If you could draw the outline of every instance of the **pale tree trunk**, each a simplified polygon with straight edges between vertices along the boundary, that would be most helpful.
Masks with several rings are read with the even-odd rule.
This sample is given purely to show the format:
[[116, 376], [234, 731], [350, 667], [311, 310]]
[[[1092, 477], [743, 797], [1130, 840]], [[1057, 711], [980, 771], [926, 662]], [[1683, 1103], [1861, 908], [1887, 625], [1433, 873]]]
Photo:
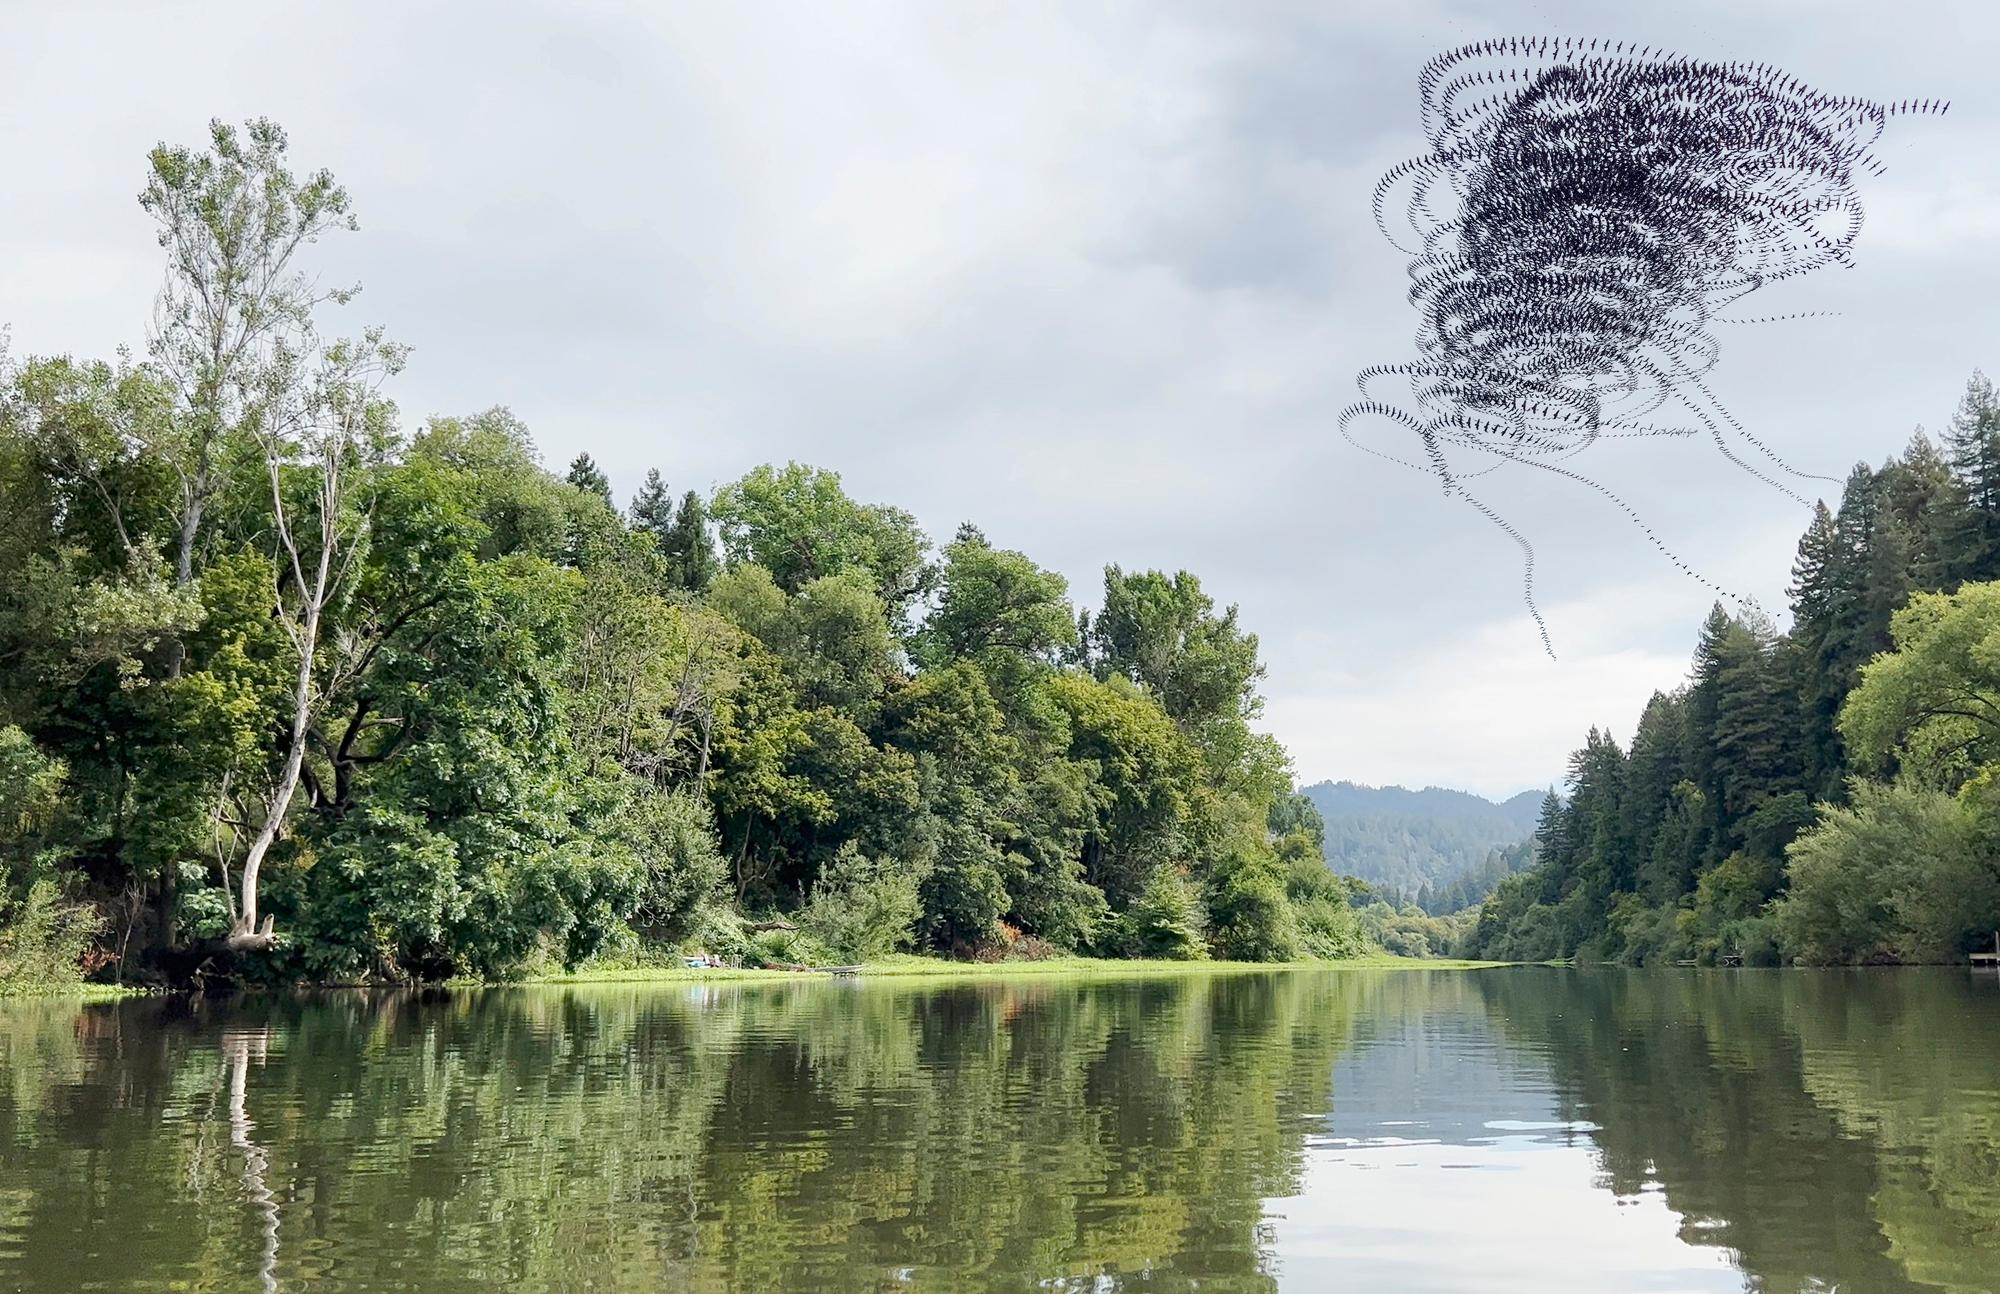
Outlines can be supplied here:
[[[293, 716], [286, 759], [261, 824], [247, 851], [241, 870], [239, 906], [235, 924], [226, 942], [234, 950], [262, 949], [273, 942], [273, 918], [267, 915], [259, 926], [258, 889], [261, 864], [279, 834], [301, 776], [313, 701], [312, 673], [314, 653], [310, 646], [303, 650], [293, 696]], [[316, 636], [319, 617], [316, 612], [305, 621], [304, 632], [310, 645]]]
[[[400, 351], [382, 345], [377, 335], [370, 336], [367, 350], [339, 345], [328, 355], [324, 372], [305, 409], [306, 441], [317, 454], [319, 542], [308, 563], [299, 550], [284, 496], [285, 442], [274, 432], [265, 445], [275, 531], [280, 548], [276, 613], [298, 654], [288, 735], [281, 768], [266, 798], [264, 814], [241, 863], [236, 916], [224, 945], [233, 951], [262, 950], [273, 943], [273, 917], [259, 913], [259, 882], [262, 864], [284, 829], [288, 812], [301, 780], [309, 736], [322, 697], [315, 677], [324, 615], [343, 581], [346, 564], [354, 558], [358, 537], [344, 545], [342, 529], [348, 499], [347, 460], [369, 415], [373, 378], [400, 365]], [[287, 607], [283, 589], [286, 573], [298, 591], [296, 607]]]
[[241, 867], [237, 920], [226, 943], [237, 950], [269, 947], [273, 937], [273, 919], [267, 915], [259, 925], [258, 888], [261, 865], [279, 835], [299, 783], [317, 696], [314, 673], [322, 616], [331, 591], [329, 587], [339, 544], [340, 507], [344, 501], [338, 452], [330, 453], [323, 458], [321, 492], [321, 537], [309, 588], [286, 520], [275, 459], [271, 470], [278, 531], [303, 594], [295, 625], [289, 625], [300, 659], [292, 696], [292, 718], [284, 762], [268, 801], [261, 825], [252, 840]]

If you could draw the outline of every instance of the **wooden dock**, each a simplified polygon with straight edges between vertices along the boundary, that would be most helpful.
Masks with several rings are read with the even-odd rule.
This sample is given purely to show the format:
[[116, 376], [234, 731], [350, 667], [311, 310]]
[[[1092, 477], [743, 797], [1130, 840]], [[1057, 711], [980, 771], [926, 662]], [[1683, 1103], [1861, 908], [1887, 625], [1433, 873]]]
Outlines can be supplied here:
[[1975, 967], [1992, 967], [2000, 970], [2000, 931], [1995, 931], [1994, 951], [1974, 952], [1970, 954], [1971, 964]]

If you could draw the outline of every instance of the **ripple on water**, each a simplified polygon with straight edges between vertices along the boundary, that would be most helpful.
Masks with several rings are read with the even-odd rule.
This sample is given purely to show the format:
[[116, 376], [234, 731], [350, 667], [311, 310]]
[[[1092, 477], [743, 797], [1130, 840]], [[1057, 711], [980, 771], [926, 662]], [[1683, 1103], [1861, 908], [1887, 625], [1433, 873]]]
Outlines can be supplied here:
[[318, 997], [231, 1004], [0, 1005], [0, 1289], [429, 1291], [1166, 1289], [1629, 1290], [1994, 1290], [1990, 1254], [2000, 1247], [2000, 993], [1947, 975], [1382, 974], [1333, 971], [1168, 980], [954, 985], [642, 986]]

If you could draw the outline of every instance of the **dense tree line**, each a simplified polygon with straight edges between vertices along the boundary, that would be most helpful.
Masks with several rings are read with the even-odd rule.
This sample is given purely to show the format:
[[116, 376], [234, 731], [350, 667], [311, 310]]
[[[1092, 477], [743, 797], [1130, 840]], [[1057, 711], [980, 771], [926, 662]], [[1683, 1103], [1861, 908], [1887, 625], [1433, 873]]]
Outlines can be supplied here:
[[904, 510], [852, 499], [834, 473], [798, 464], [759, 467], [705, 497], [651, 473], [625, 510], [588, 454], [559, 476], [541, 468], [527, 428], [502, 408], [405, 427], [385, 390], [405, 356], [377, 329], [342, 341], [321, 328], [353, 292], [325, 290], [304, 263], [315, 241], [355, 227], [347, 195], [328, 174], [294, 175], [275, 125], [216, 126], [206, 150], [156, 149], [143, 196], [169, 267], [143, 358], [16, 357], [0, 373], [0, 898], [0, 978], [38, 975], [78, 960], [126, 976], [223, 960], [278, 977], [388, 978], [507, 973], [542, 957], [572, 963], [649, 941], [796, 961], [913, 946], [966, 955], [1025, 950], [1271, 959], [1351, 951], [1360, 939], [1344, 893], [1322, 864], [1319, 816], [1293, 791], [1286, 752], [1251, 726], [1260, 709], [1258, 641], [1189, 574], [1106, 568], [1099, 611], [1074, 607], [1063, 578], [967, 526], [937, 548]]
[[1790, 584], [1791, 628], [1715, 608], [1702, 627], [1687, 683], [1647, 703], [1628, 747], [1594, 729], [1569, 761], [1566, 796], [1549, 795], [1537, 831], [1538, 865], [1500, 884], [1463, 947], [1473, 955], [1521, 959], [1583, 957], [1642, 962], [1666, 959], [1845, 962], [1952, 958], [1991, 940], [2000, 920], [2000, 825], [1989, 789], [2000, 766], [2000, 489], [2000, 399], [1988, 379], [1975, 373], [1940, 445], [1919, 432], [1899, 457], [1849, 473], [1837, 510], [1820, 505], [1800, 542]]
[[1441, 883], [1425, 882], [1408, 900], [1421, 910], [1433, 916], [1446, 916], [1479, 906], [1508, 878], [1527, 869], [1535, 860], [1535, 842], [1528, 840], [1490, 850], [1483, 862]]

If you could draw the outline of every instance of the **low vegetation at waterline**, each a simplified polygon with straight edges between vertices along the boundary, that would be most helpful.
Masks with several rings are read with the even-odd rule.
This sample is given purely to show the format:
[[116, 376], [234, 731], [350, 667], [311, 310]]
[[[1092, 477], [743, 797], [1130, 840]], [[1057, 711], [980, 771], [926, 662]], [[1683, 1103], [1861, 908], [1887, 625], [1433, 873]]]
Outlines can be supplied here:
[[156, 148], [139, 202], [155, 223], [167, 270], [141, 358], [0, 354], [0, 984], [38, 987], [67, 977], [167, 981], [215, 975], [271, 981], [493, 977], [683, 946], [750, 961], [862, 961], [909, 947], [963, 957], [1056, 954], [1264, 960], [1355, 955], [1367, 946], [1345, 890], [1323, 865], [1317, 815], [1294, 791], [1286, 752], [1249, 726], [1260, 710], [1258, 641], [1189, 574], [1106, 568], [1099, 612], [1079, 613], [1062, 578], [967, 526], [938, 548], [902, 509], [854, 500], [831, 471], [765, 465], [710, 493], [671, 492], [657, 471], [623, 510], [588, 454], [557, 476], [541, 468], [527, 429], [504, 409], [406, 424], [387, 394], [407, 355], [378, 328], [339, 340], [323, 329], [355, 292], [325, 288], [310, 261], [316, 242], [357, 228], [348, 195], [328, 173], [294, 174], [277, 126], [214, 127], [205, 149]]
[[1501, 882], [1458, 948], [1473, 957], [1847, 963], [1952, 961], [1993, 944], [2000, 925], [2000, 493], [2000, 394], [1976, 373], [1940, 448], [1919, 432], [1899, 460], [1852, 470], [1837, 512], [1820, 506], [1797, 551], [1789, 632], [1715, 608], [1702, 630], [1688, 684], [1650, 700], [1628, 749], [1595, 729], [1571, 760], [1566, 798], [1551, 794], [1543, 808], [1535, 867]]

